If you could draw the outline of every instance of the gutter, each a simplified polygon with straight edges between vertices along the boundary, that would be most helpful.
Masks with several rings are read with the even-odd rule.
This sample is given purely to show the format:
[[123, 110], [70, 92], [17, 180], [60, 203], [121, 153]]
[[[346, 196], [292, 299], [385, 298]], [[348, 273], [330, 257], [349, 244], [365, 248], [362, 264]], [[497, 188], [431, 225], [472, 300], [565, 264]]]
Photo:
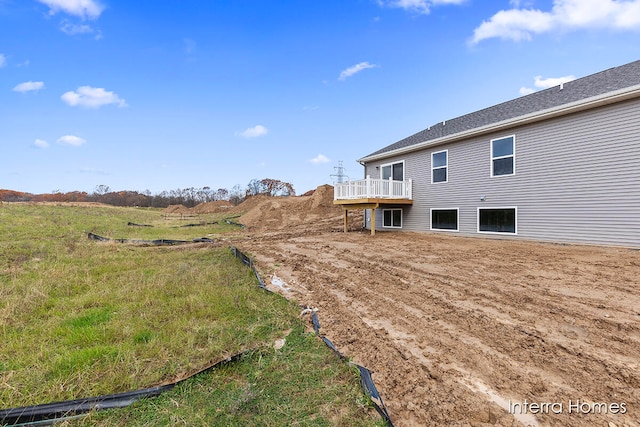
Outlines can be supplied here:
[[640, 97], [640, 85], [632, 86], [581, 100], [524, 115], [475, 128], [465, 131], [431, 140], [425, 141], [405, 147], [382, 153], [361, 158], [357, 160], [361, 164], [394, 156], [421, 150], [425, 148], [436, 146], [469, 138], [509, 128], [538, 122], [619, 102]]

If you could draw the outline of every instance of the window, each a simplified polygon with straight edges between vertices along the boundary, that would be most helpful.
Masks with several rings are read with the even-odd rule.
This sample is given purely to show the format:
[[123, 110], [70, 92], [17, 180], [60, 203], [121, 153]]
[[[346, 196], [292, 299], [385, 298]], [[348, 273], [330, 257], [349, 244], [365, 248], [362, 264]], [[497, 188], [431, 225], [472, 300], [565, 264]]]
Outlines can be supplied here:
[[381, 178], [387, 180], [391, 177], [395, 181], [404, 181], [404, 161], [394, 163], [381, 166]]
[[392, 228], [402, 228], [402, 209], [384, 209], [383, 212], [383, 227]]
[[432, 153], [431, 157], [432, 171], [432, 183], [448, 182], [448, 176], [447, 172], [448, 166], [448, 150], [443, 150], [443, 151]]
[[515, 135], [503, 138], [491, 140], [491, 177], [507, 175], [515, 175]]
[[458, 209], [456, 208], [454, 209], [431, 209], [431, 230], [439, 230], [458, 231]]
[[506, 233], [517, 234], [517, 208], [513, 207], [508, 208], [478, 208], [478, 232], [499, 233]]

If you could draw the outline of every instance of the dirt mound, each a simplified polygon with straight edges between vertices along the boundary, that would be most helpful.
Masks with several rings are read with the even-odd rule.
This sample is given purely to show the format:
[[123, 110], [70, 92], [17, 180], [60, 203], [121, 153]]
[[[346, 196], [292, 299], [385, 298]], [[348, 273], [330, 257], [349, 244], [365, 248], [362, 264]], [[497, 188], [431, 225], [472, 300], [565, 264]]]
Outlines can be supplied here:
[[241, 203], [233, 208], [230, 212], [235, 213], [245, 213], [253, 209], [269, 197], [262, 195], [257, 195], [255, 196], [251, 196], [247, 198]]
[[[317, 188], [311, 196], [283, 197], [272, 197], [260, 196], [249, 199], [236, 207], [238, 212], [245, 212], [240, 218], [240, 222], [244, 224], [251, 230], [280, 230], [290, 228], [303, 228], [309, 231], [332, 229], [341, 229], [343, 222], [343, 211], [341, 207], [333, 204], [333, 187], [329, 185], [322, 185]], [[362, 219], [350, 220], [350, 227], [361, 227]]]
[[[330, 208], [334, 211], [336, 206], [333, 204], [334, 196], [334, 188], [329, 185], [322, 185], [317, 188], [311, 196], [311, 208], [315, 210], [322, 208]], [[337, 211], [343, 211], [340, 207]]]
[[165, 214], [186, 214], [190, 213], [190, 209], [182, 205], [169, 205], [164, 211]]
[[229, 201], [223, 200], [218, 200], [199, 204], [190, 210], [194, 213], [201, 214], [205, 214], [226, 212], [230, 211], [234, 207]]
[[[306, 196], [274, 197], [259, 195], [249, 197], [242, 203], [234, 207], [227, 201], [214, 201], [200, 204], [191, 209], [181, 205], [171, 205], [165, 209], [165, 215], [196, 216], [202, 214], [218, 213], [243, 214], [238, 221], [245, 225], [249, 230], [274, 231], [293, 228], [310, 232], [316, 232], [330, 230], [337, 231], [343, 228], [343, 211], [341, 207], [333, 204], [334, 190], [331, 185], [322, 185]], [[362, 212], [350, 211], [349, 227], [353, 229], [358, 229], [362, 227]]]

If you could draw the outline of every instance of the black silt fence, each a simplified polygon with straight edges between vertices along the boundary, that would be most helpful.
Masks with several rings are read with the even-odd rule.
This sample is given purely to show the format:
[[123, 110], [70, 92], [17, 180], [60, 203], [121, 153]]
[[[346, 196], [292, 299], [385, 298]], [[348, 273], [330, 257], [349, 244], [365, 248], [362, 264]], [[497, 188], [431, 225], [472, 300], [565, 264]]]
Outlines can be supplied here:
[[153, 227], [153, 225], [142, 224], [132, 223], [134, 222], [129, 222], [128, 221], [127, 226], [140, 227]]
[[[385, 405], [372, 379], [371, 371], [365, 367], [355, 364], [360, 373], [361, 384], [364, 391], [371, 399], [376, 410], [385, 421], [389, 427], [393, 427], [392, 421]], [[334, 351], [340, 358], [348, 361], [348, 358], [341, 353], [335, 346], [330, 339], [320, 333], [320, 324], [316, 310], [311, 310], [311, 317], [313, 328], [316, 333], [330, 349]], [[253, 270], [260, 284], [260, 287], [271, 292], [267, 289], [251, 259], [235, 247], [231, 247], [232, 253], [246, 265]]]
[[128, 406], [137, 401], [146, 398], [152, 398], [171, 390], [181, 383], [197, 375], [204, 373], [221, 366], [239, 360], [244, 354], [248, 353], [254, 349], [238, 353], [225, 359], [219, 361], [201, 370], [186, 378], [170, 383], [154, 387], [127, 392], [51, 403], [0, 410], [0, 426], [34, 426], [51, 425], [58, 422], [83, 415], [92, 411], [121, 408]]
[[201, 238], [197, 238], [190, 240], [159, 239], [151, 240], [127, 239], [113, 239], [105, 237], [89, 232], [87, 237], [91, 240], [106, 242], [113, 241], [119, 243], [142, 244], [155, 245], [159, 246], [176, 245], [190, 243], [213, 243], [214, 240], [205, 237]]
[[231, 225], [237, 226], [242, 228], [245, 229], [246, 227], [245, 225], [237, 222], [231, 221], [227, 219], [224, 220], [226, 224]]
[[271, 292], [266, 286], [266, 285], [260, 276], [257, 270], [253, 264], [252, 259], [243, 253], [238, 249], [234, 247], [231, 247], [232, 253], [246, 265], [247, 267], [251, 268], [258, 281], [261, 288], [267, 291]]

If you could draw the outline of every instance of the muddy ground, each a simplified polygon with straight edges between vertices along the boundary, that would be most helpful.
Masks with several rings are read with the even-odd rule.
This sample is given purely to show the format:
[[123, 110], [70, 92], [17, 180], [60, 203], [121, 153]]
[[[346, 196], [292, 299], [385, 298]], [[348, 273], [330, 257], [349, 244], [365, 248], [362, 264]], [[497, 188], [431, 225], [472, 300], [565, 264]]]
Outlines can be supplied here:
[[280, 229], [249, 227], [245, 238], [233, 243], [252, 256], [267, 283], [274, 275], [285, 283], [270, 287], [303, 305], [317, 308], [323, 334], [330, 338], [341, 352], [374, 372], [373, 378], [396, 426], [522, 426], [640, 426], [640, 251], [628, 249], [551, 244], [481, 238], [467, 238], [451, 234], [394, 232], [381, 232], [373, 236], [361, 231], [341, 232], [340, 216], [328, 221], [315, 220]]

